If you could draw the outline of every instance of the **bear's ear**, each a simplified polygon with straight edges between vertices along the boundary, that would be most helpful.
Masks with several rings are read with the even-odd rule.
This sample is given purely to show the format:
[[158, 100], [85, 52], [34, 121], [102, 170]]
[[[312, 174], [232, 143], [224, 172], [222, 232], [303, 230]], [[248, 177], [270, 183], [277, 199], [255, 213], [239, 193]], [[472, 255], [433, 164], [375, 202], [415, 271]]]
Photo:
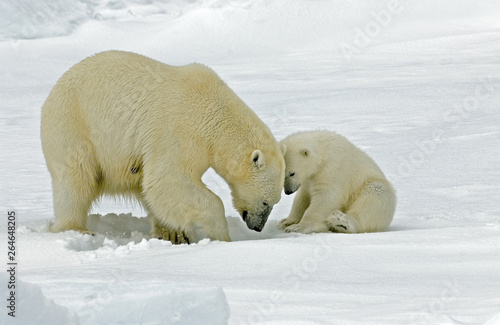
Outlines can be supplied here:
[[311, 150], [307, 148], [302, 148], [304, 149], [301, 149], [300, 153], [302, 154], [300, 155], [306, 156], [304, 157], [310, 156], [311, 151], [309, 151]]
[[283, 157], [284, 156], [286, 152], [287, 148], [285, 144], [281, 144], [280, 147]]
[[251, 156], [251, 162], [255, 168], [259, 170], [264, 168], [265, 166], [265, 158], [263, 153], [259, 150], [254, 150]]

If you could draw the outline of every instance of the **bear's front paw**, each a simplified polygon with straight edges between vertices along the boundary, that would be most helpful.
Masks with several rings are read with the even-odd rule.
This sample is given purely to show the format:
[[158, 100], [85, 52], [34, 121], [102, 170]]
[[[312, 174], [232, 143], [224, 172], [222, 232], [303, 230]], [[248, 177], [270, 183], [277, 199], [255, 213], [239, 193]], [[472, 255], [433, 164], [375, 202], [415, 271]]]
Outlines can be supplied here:
[[85, 235], [95, 236], [95, 233], [91, 231], [85, 229], [83, 230], [77, 230], [81, 233]]
[[163, 226], [156, 226], [154, 231], [151, 233], [151, 237], [160, 239], [173, 242], [171, 243], [173, 244], [188, 244], [190, 243], [189, 239], [184, 232], [173, 230]]
[[327, 218], [327, 224], [331, 232], [348, 233], [356, 233], [356, 227], [354, 222], [350, 216], [338, 210], [333, 212], [333, 214]]

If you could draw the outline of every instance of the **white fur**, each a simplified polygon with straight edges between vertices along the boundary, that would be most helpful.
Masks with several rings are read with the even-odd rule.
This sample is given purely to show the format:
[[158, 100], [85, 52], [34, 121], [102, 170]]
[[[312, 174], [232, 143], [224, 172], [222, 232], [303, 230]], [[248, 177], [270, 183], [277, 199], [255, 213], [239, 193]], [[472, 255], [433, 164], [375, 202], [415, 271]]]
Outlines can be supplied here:
[[292, 134], [279, 143], [284, 148], [286, 168], [285, 175], [285, 190], [288, 194], [297, 191], [290, 214], [287, 218], [280, 221], [280, 225], [288, 232], [297, 232], [306, 233], [331, 231], [349, 233], [374, 232], [386, 230], [392, 221], [396, 205], [396, 195], [392, 186], [372, 159], [365, 153], [355, 146], [344, 137], [329, 131], [311, 131]]
[[218, 240], [230, 241], [222, 201], [202, 183], [201, 176], [210, 166], [223, 177], [231, 187], [235, 206], [240, 213], [247, 211], [247, 224], [263, 226], [271, 207], [279, 201], [284, 177], [284, 160], [279, 147], [270, 130], [244, 102], [210, 69], [200, 64], [192, 64], [179, 67], [169, 66], [134, 53], [109, 51], [87, 58], [74, 66], [59, 79], [42, 108], [41, 134], [43, 150], [53, 183], [54, 210], [56, 219], [51, 231], [79, 230], [86, 233], [86, 218], [92, 203], [103, 194], [122, 195], [137, 198], [146, 208], [154, 226], [153, 235], [168, 238], [187, 236], [191, 242], [207, 237]]

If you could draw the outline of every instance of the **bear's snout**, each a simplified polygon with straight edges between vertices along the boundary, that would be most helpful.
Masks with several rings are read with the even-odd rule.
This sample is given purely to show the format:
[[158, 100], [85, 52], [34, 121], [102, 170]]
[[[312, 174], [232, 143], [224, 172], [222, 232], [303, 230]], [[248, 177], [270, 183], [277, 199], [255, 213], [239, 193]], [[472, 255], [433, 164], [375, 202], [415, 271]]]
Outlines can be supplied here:
[[242, 212], [242, 218], [245, 223], [246, 223], [248, 228], [255, 231], [260, 232], [261, 232], [265, 225], [267, 221], [268, 217], [272, 210], [273, 206], [269, 205], [266, 205], [262, 210], [257, 213], [250, 213], [246, 210]]
[[287, 177], [286, 179], [285, 177], [284, 187], [284, 191], [286, 195], [290, 195], [297, 191], [300, 186], [300, 184], [296, 184], [292, 183], [290, 179]]

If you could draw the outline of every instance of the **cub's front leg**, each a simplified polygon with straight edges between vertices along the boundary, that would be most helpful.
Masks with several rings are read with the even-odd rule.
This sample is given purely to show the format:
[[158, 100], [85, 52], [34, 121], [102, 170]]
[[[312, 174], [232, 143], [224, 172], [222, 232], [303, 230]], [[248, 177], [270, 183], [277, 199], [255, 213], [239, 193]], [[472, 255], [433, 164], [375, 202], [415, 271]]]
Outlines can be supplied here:
[[285, 232], [298, 232], [306, 234], [310, 233], [319, 232], [328, 232], [329, 228], [326, 223], [326, 217], [330, 215], [332, 210], [332, 203], [331, 198], [325, 195], [316, 196], [312, 199], [310, 204], [299, 223], [293, 224], [285, 228]]
[[291, 211], [287, 218], [283, 219], [279, 222], [279, 225], [283, 230], [291, 225], [299, 223], [303, 217], [304, 213], [308, 208], [310, 204], [310, 196], [304, 188], [299, 188], [294, 199]]

